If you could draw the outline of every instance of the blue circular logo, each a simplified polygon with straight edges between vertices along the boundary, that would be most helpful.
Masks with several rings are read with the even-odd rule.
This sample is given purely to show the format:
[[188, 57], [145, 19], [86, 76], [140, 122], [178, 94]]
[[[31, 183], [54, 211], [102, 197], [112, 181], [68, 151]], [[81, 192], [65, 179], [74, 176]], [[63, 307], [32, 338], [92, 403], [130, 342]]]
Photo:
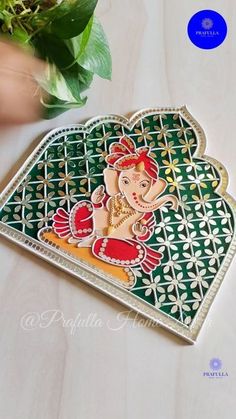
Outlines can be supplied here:
[[188, 24], [188, 28], [187, 29], [189, 38], [194, 45], [202, 49], [212, 49], [217, 47], [222, 44], [227, 34], [227, 25], [224, 19], [220, 14], [215, 11], [211, 10], [201, 10], [192, 16]]
[[214, 359], [211, 359], [209, 364], [211, 369], [216, 371], [221, 369], [222, 365], [222, 361], [221, 360], [217, 358], [212, 358]]

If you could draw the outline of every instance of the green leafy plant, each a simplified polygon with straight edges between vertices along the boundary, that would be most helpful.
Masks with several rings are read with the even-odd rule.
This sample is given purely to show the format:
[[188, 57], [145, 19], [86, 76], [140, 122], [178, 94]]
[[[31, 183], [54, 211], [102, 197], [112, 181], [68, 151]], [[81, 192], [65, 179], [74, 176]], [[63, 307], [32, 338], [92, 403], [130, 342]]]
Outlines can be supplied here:
[[87, 97], [83, 94], [90, 86], [95, 73], [105, 79], [111, 79], [111, 56], [106, 36], [100, 23], [93, 13], [98, 0], [0, 0], [0, 33], [21, 44], [32, 49], [35, 55], [45, 60], [48, 64], [46, 74], [38, 79], [41, 86], [47, 93], [47, 100], [43, 94], [41, 98], [44, 109], [45, 118], [52, 118], [69, 109], [81, 107], [86, 103]]

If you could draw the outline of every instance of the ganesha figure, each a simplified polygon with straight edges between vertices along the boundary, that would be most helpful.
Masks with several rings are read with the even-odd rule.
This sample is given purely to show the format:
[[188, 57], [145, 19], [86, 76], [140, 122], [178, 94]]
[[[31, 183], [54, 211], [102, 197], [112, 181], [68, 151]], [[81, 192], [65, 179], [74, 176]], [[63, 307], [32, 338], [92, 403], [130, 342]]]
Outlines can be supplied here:
[[167, 203], [171, 203], [171, 209], [177, 210], [179, 200], [173, 195], [166, 195], [159, 197], [166, 190], [166, 181], [158, 176], [158, 166], [156, 162], [150, 155], [150, 147], [144, 147], [136, 148], [132, 138], [125, 136], [118, 141], [111, 144], [106, 160], [108, 167], [103, 170], [105, 188], [102, 184], [96, 188], [91, 196], [91, 200], [83, 200], [75, 204], [69, 213], [62, 208], [58, 208], [53, 218], [53, 229], [59, 238], [67, 239], [69, 243], [76, 243], [80, 247], [90, 247], [95, 257], [113, 265], [132, 268], [139, 265], [145, 273], [151, 273], [161, 262], [162, 254], [150, 247], [144, 244], [153, 234], [156, 221], [154, 212]]

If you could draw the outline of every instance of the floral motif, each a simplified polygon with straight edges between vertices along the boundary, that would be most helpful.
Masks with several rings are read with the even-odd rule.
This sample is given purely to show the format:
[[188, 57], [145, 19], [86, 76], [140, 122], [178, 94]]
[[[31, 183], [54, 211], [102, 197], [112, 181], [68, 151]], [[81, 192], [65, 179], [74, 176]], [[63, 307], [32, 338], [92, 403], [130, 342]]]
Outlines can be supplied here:
[[191, 269], [195, 266], [200, 267], [200, 268], [204, 267], [204, 262], [198, 258], [202, 255], [202, 250], [198, 250], [195, 252], [190, 253], [184, 252], [183, 255], [184, 257], [188, 262], [186, 267], [188, 271], [189, 270]]
[[22, 182], [20, 186], [17, 188], [17, 192], [19, 193], [23, 191], [25, 189], [26, 191], [33, 192], [33, 188], [30, 184], [31, 179], [31, 175], [28, 175]]
[[175, 269], [179, 271], [182, 269], [180, 264], [178, 263], [179, 259], [179, 254], [177, 253], [175, 253], [169, 260], [166, 264], [163, 269], [164, 274], [168, 273], [169, 272], [173, 269]]
[[179, 189], [180, 190], [185, 190], [185, 186], [181, 183], [183, 178], [182, 176], [178, 176], [174, 179], [171, 177], [167, 176], [167, 178], [166, 178], [170, 185], [169, 189], [170, 193], [174, 192], [174, 191]]
[[172, 172], [173, 171], [177, 173], [180, 173], [181, 171], [179, 167], [178, 166], [179, 160], [177, 159], [175, 159], [171, 162], [170, 162], [167, 160], [163, 160], [163, 164], [168, 167], [166, 168], [165, 173], [166, 174], [168, 174]]
[[69, 140], [67, 137], [65, 137], [61, 144], [57, 147], [57, 151], [60, 153], [66, 149], [69, 150], [73, 150], [73, 145]]
[[174, 240], [174, 234], [172, 234], [165, 239], [161, 237], [157, 237], [157, 241], [160, 246], [159, 251], [162, 252], [167, 248], [171, 249], [172, 250], [177, 251], [178, 249], [178, 248], [175, 243], [174, 245], [173, 238]]
[[192, 171], [192, 169], [194, 169], [198, 171], [202, 171], [202, 167], [199, 163], [187, 158], [183, 158], [183, 160], [187, 167], [186, 168], [186, 172], [188, 173]]
[[96, 151], [99, 155], [99, 162], [101, 162], [105, 161], [105, 159], [108, 154], [108, 152], [103, 150], [100, 148], [96, 148]]
[[224, 225], [228, 223], [231, 218], [231, 214], [228, 212], [225, 213], [225, 212], [219, 209], [218, 208], [217, 213], [221, 218], [221, 225]]
[[13, 218], [20, 223], [25, 227], [25, 226], [29, 228], [30, 229], [34, 228], [33, 227], [33, 224], [29, 221], [32, 219], [33, 213], [31, 212], [29, 213], [24, 217], [22, 217], [18, 214], [13, 214]]
[[20, 198], [17, 194], [14, 198], [14, 200], [19, 204], [15, 206], [15, 212], [18, 212], [22, 210], [22, 207], [25, 207], [27, 209], [32, 210], [32, 205], [30, 203], [31, 197], [32, 199], [32, 194], [27, 194], [24, 198]]
[[[109, 139], [112, 134], [112, 133], [113, 132], [109, 131], [103, 136], [102, 137], [97, 143], [97, 145], [100, 147], [101, 146], [105, 143], [106, 143], [108, 139]], [[122, 136], [122, 133], [121, 134]]]
[[210, 233], [208, 233], [204, 230], [201, 231], [201, 235], [205, 237], [204, 244], [204, 246], [209, 246], [211, 243], [216, 244], [222, 244], [221, 241], [221, 239], [219, 237], [219, 228], [214, 228], [212, 232]]
[[37, 186], [37, 191], [39, 191], [43, 189], [44, 187], [45, 186], [49, 188], [54, 189], [55, 186], [54, 185], [51, 181], [51, 180], [53, 177], [54, 173], [52, 172], [51, 172], [46, 176], [44, 177], [40, 175], [36, 177], [40, 183]]
[[171, 313], [173, 314], [177, 312], [177, 311], [181, 309], [181, 310], [186, 311], [191, 311], [191, 308], [188, 303], [187, 305], [186, 298], [187, 300], [187, 294], [186, 292], [181, 295], [180, 296], [179, 298], [173, 295], [169, 295], [169, 297], [170, 301], [174, 303], [174, 304], [171, 309]]
[[162, 127], [158, 126], [154, 126], [154, 128], [157, 132], [158, 131], [157, 139], [160, 140], [166, 137], [167, 138], [172, 138], [172, 136], [171, 132], [168, 131], [169, 127], [169, 125], [167, 124]]
[[38, 212], [36, 214], [37, 216], [40, 221], [37, 223], [37, 227], [40, 228], [41, 228], [46, 225], [48, 224], [48, 223], [51, 219], [54, 213], [54, 210], [50, 210], [47, 214], [48, 215], [42, 214], [44, 213]]
[[189, 141], [181, 139], [179, 139], [180, 144], [184, 145], [183, 146], [181, 150], [182, 154], [184, 154], [189, 151], [192, 146], [193, 146], [195, 142], [193, 138], [189, 140]]
[[192, 272], [189, 272], [188, 274], [192, 281], [191, 282], [190, 287], [191, 289], [195, 289], [198, 285], [202, 285], [201, 286], [207, 289], [209, 288], [209, 284], [208, 283], [204, 278], [204, 277], [206, 274], [206, 269], [201, 269], [199, 272], [199, 274], [196, 274]]
[[190, 135], [191, 133], [191, 127], [187, 127], [181, 126], [178, 124], [174, 124], [174, 128], [178, 130], [177, 135], [179, 138], [185, 135]]
[[213, 212], [212, 210], [206, 211], [205, 209], [205, 213], [202, 214], [201, 212], [197, 211], [196, 215], [197, 215], [199, 220], [200, 220], [199, 226], [201, 229], [208, 225], [215, 226], [216, 226], [216, 222], [214, 218], [213, 217]]
[[[165, 289], [159, 285], [160, 280], [161, 282], [161, 278], [160, 276], [156, 276], [153, 281], [147, 278], [142, 278], [142, 280], [143, 284], [147, 286], [147, 287], [145, 291], [145, 295], [148, 296], [152, 294], [152, 293], [156, 291], [160, 293], [164, 293], [165, 291]], [[162, 303], [164, 301], [163, 297], [162, 299]]]
[[90, 163], [94, 164], [95, 162], [93, 155], [93, 150], [89, 150], [88, 152], [87, 150], [87, 153], [83, 155], [83, 159], [79, 161], [79, 164], [78, 162], [79, 167], [84, 166], [85, 166], [86, 162], [89, 163]]
[[184, 273], [180, 272], [178, 273], [177, 273], [176, 277], [172, 278], [174, 277], [167, 275], [165, 275], [165, 279], [170, 282], [170, 285], [168, 285], [167, 290], [168, 292], [172, 292], [175, 288], [176, 287], [177, 287], [182, 290], [186, 290], [186, 286], [184, 282], [182, 282], [183, 278], [183, 274]]
[[61, 160], [59, 164], [59, 168], [62, 168], [66, 166], [73, 167], [73, 169], [76, 165], [74, 161], [73, 160], [73, 151], [70, 151], [65, 157], [63, 154], [59, 153], [58, 154]]
[[232, 235], [233, 233], [227, 228], [222, 228], [223, 233], [227, 236], [225, 237], [224, 238], [225, 243], [230, 243], [232, 239]]
[[178, 234], [178, 237], [184, 242], [183, 249], [184, 250], [186, 250], [191, 249], [192, 245], [194, 247], [200, 247], [200, 243], [195, 239], [197, 239], [197, 235], [196, 231], [193, 231], [189, 233], [191, 234], [186, 235], [182, 234]]
[[193, 217], [193, 214], [188, 214], [186, 217], [186, 218], [179, 214], [175, 214], [175, 218], [178, 220], [178, 224], [177, 231], [179, 232], [183, 231], [186, 226], [189, 230], [194, 229], [194, 226], [191, 221]]
[[67, 202], [76, 203], [77, 201], [77, 200], [74, 196], [76, 192], [76, 189], [74, 188], [72, 189], [70, 189], [68, 193], [59, 190], [58, 193], [61, 198], [63, 198], [59, 201], [59, 205], [61, 206], [64, 206]]
[[59, 183], [59, 187], [62, 187], [66, 185], [75, 186], [75, 181], [72, 180], [75, 174], [73, 171], [71, 172], [68, 173], [68, 174], [61, 172], [58, 173], [59, 177], [62, 179]]
[[168, 215], [167, 217], [163, 217], [162, 221], [160, 221], [157, 225], [156, 230], [155, 228], [155, 233], [158, 234], [164, 229], [168, 232], [173, 232], [173, 226], [172, 228], [170, 224], [169, 226], [170, 218]]
[[183, 208], [183, 209], [187, 211], [191, 211], [191, 207], [188, 204], [188, 197], [187, 195], [183, 195], [181, 198], [180, 200], [179, 198], [179, 206]]
[[97, 179], [94, 176], [95, 172], [95, 168], [91, 168], [89, 172], [83, 171], [85, 170], [80, 170], [80, 175], [84, 177], [83, 178], [80, 182], [80, 185], [84, 186], [85, 185], [90, 181], [91, 183], [95, 184], [97, 183]]
[[52, 161], [51, 161], [53, 157], [53, 154], [47, 154], [47, 155], [44, 160], [40, 161], [37, 166], [39, 170], [40, 170], [45, 167], [50, 168], [54, 168], [54, 165]]
[[222, 246], [220, 247], [214, 251], [213, 251], [210, 249], [205, 249], [206, 254], [210, 256], [209, 262], [210, 268], [218, 262], [219, 264], [220, 259], [224, 254], [224, 247]]
[[148, 140], [152, 141], [153, 139], [152, 135], [150, 133], [149, 135], [150, 128], [148, 127], [144, 128], [143, 130], [137, 129], [134, 130], [135, 133], [138, 134], [137, 141], [139, 143], [145, 140], [145, 139]]
[[200, 186], [202, 188], [207, 188], [207, 186], [205, 182], [203, 182], [203, 181], [205, 177], [205, 175], [203, 174], [201, 174], [195, 177], [191, 175], [188, 175], [188, 179], [193, 182], [190, 186], [190, 190], [193, 190], [197, 188], [197, 186]]
[[203, 206], [209, 209], [212, 209], [212, 206], [210, 202], [208, 202], [210, 195], [208, 194], [206, 194], [201, 197], [194, 195], [192, 195], [192, 199], [195, 201], [196, 201], [195, 207], [194, 207], [197, 212]]
[[45, 197], [44, 195], [40, 193], [36, 193], [36, 196], [40, 201], [38, 205], [38, 209], [42, 209], [45, 205], [49, 205], [51, 207], [56, 207], [56, 203], [53, 199], [53, 198], [55, 195], [55, 191], [50, 191]]
[[217, 187], [218, 183], [218, 179], [214, 179], [216, 178], [212, 175], [213, 174], [207, 173], [206, 177], [207, 175], [207, 177], [211, 182], [212, 187], [215, 188]]
[[161, 142], [159, 144], [162, 149], [163, 147], [163, 151], [161, 151], [161, 156], [163, 157], [169, 154], [167, 153], [170, 153], [170, 155], [175, 154], [176, 154], [176, 150], [173, 148], [174, 144], [174, 142], [172, 141], [168, 143], [170, 144], [168, 145], [167, 145]]

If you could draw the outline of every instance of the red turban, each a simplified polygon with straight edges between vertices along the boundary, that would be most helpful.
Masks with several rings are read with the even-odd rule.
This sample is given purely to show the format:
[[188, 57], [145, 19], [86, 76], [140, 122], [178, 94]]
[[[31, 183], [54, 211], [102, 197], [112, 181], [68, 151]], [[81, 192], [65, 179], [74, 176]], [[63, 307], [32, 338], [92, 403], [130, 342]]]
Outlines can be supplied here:
[[106, 158], [106, 162], [114, 167], [116, 170], [121, 171], [130, 169], [136, 167], [140, 170], [145, 170], [146, 172], [153, 180], [157, 180], [159, 171], [157, 162], [149, 156], [150, 151], [150, 147], [141, 147], [136, 149], [134, 141], [131, 138], [124, 136], [117, 142], [112, 143], [109, 150], [110, 154]]

